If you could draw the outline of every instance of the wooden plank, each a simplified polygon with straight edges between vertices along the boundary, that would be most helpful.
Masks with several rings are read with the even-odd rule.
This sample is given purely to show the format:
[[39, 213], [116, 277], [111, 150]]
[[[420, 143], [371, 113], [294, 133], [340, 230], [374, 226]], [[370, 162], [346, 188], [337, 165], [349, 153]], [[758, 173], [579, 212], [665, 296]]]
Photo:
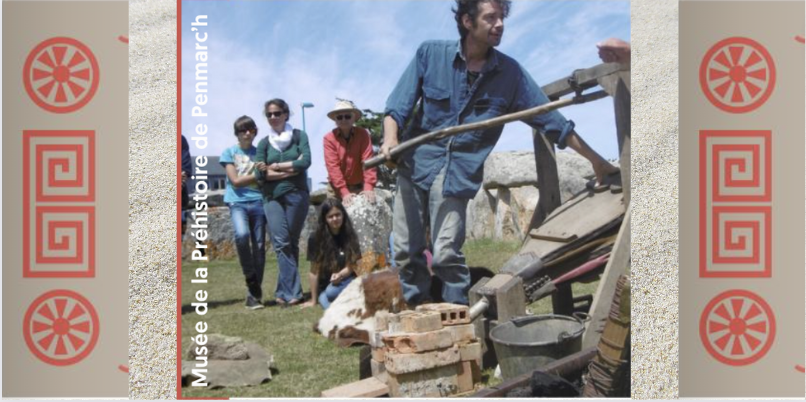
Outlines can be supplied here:
[[537, 236], [563, 238], [575, 235], [582, 241], [588, 235], [619, 218], [624, 212], [623, 198], [622, 194], [615, 194], [609, 191], [595, 193], [588, 191], [578, 195], [564, 204], [550, 215], [540, 227], [531, 231], [530, 236], [522, 248], [520, 253], [533, 252], [545, 260], [552, 253], [562, 248], [573, 247], [578, 242], [562, 243], [533, 239], [531, 234], [537, 234]]
[[631, 105], [630, 71], [624, 71], [615, 74], [600, 78], [599, 83], [605, 91], [613, 97], [617, 134], [617, 138], [620, 156], [620, 164], [622, 180], [622, 184], [624, 192], [625, 204], [629, 204], [631, 197]]
[[[529, 230], [539, 227], [551, 213], [561, 205], [561, 199], [559, 185], [559, 178], [554, 145], [545, 136], [534, 130], [533, 133], [533, 144], [536, 163], [539, 197], [538, 202], [529, 225]], [[528, 241], [528, 237], [525, 237], [524, 241]]]
[[631, 205], [627, 211], [615, 243], [612, 253], [603, 273], [590, 310], [591, 319], [588, 323], [583, 338], [583, 348], [593, 347], [598, 344], [605, 321], [607, 319], [618, 279], [621, 275], [627, 273], [630, 267], [631, 237], [630, 229], [631, 225]]
[[516, 317], [520, 317], [525, 315], [525, 296], [522, 277], [514, 276], [496, 289], [496, 302], [497, 320], [502, 323], [510, 320]]
[[574, 88], [569, 84], [569, 79], [573, 78], [580, 87], [589, 88], [597, 85], [599, 78], [607, 76], [623, 70], [628, 67], [615, 63], [604, 63], [585, 69], [578, 70], [569, 76], [555, 81], [542, 87], [545, 94], [551, 99], [555, 99], [568, 94], [575, 93]]
[[322, 392], [320, 397], [331, 398], [373, 398], [389, 394], [389, 387], [384, 383], [374, 377], [370, 377], [366, 379], [343, 385]]

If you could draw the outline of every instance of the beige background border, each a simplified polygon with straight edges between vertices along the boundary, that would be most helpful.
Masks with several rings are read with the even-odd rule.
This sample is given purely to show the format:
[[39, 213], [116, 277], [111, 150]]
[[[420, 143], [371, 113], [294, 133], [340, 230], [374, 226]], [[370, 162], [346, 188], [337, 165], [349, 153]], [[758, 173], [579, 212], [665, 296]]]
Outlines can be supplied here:
[[[176, 255], [175, 191], [176, 7], [172, 0], [132, 0], [130, 4], [130, 89], [129, 170], [130, 230], [129, 253], [130, 397], [147, 399], [175, 397], [176, 315], [175, 277]], [[678, 304], [678, 139], [678, 0], [632, 0], [632, 6], [633, 184], [633, 336], [632, 390], [634, 398], [676, 398], [678, 394]]]
[[652, 398], [672, 399], [678, 397], [678, 2], [674, 0], [634, 0], [631, 9], [632, 39], [632, 199], [633, 206], [632, 249], [633, 298], [632, 305], [632, 397], [641, 399]]

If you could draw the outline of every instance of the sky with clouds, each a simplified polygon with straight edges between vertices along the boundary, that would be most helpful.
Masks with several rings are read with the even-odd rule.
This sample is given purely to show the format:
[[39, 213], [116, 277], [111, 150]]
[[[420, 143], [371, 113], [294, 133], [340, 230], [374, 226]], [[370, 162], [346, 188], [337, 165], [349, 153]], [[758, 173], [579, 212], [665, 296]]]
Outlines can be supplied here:
[[[459, 39], [452, 11], [453, 0], [356, 0], [318, 1], [302, 0], [234, 1], [182, 1], [182, 132], [190, 139], [197, 123], [208, 124], [208, 146], [200, 152], [191, 141], [191, 153], [215, 156], [236, 142], [231, 125], [240, 115], [248, 115], [257, 121], [259, 133], [254, 145], [268, 133], [268, 123], [261, 113], [264, 101], [277, 97], [286, 100], [292, 108], [291, 125], [302, 129], [301, 102], [310, 102], [316, 106], [305, 111], [305, 127], [310, 138], [313, 163], [308, 173], [316, 190], [327, 179], [322, 148], [323, 135], [336, 126], [325, 114], [334, 107], [336, 97], [353, 100], [359, 108], [382, 112], [388, 96], [421, 42], [432, 39]], [[611, 36], [630, 40], [630, 1], [602, 0], [550, 1], [514, 0], [499, 50], [519, 61], [541, 86], [568, 75], [575, 69], [590, 67], [600, 63], [594, 44]], [[563, 109], [562, 114], [576, 122], [578, 133], [608, 160], [618, 158], [612, 100], [604, 100]], [[202, 107], [207, 117], [191, 117], [195, 94], [196, 43], [190, 26], [198, 15], [208, 15], [208, 25], [200, 30], [207, 33], [208, 103]], [[516, 121], [507, 125], [495, 151], [532, 150], [531, 128]]]

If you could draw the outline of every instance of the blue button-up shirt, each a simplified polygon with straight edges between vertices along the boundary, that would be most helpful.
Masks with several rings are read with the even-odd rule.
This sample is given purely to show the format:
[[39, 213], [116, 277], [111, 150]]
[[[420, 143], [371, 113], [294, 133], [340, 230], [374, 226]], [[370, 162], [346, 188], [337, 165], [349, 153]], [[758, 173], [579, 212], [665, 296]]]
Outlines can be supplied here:
[[[462, 124], [481, 121], [538, 106], [550, 101], [530, 76], [514, 59], [492, 48], [481, 72], [472, 87], [468, 85], [467, 65], [461, 51], [461, 41], [427, 41], [420, 46], [414, 58], [403, 74], [387, 101], [385, 113], [393, 118], [401, 129], [401, 142], [428, 132]], [[483, 130], [471, 131], [424, 144], [400, 156], [398, 174], [405, 175], [423, 190], [428, 190], [441, 169], [447, 165], [443, 194], [450, 197], [473, 198], [481, 187], [484, 162], [497, 142], [503, 130], [503, 125]], [[564, 147], [564, 140], [574, 125], [556, 110], [525, 120], [527, 124], [558, 140], [560, 147]], [[415, 112], [411, 126], [403, 130], [411, 114]], [[413, 109], [420, 99], [421, 107]], [[531, 137], [525, 137], [524, 141], [531, 141]]]

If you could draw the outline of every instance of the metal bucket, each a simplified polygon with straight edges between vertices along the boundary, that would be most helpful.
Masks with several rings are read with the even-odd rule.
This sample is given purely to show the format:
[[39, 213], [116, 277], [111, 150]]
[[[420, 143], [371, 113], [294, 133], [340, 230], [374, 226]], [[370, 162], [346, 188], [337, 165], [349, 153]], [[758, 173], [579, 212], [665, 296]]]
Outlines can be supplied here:
[[532, 371], [560, 358], [581, 351], [584, 322], [590, 318], [587, 314], [575, 313], [573, 317], [558, 315], [544, 315], [520, 317], [499, 325], [491, 330], [489, 336], [493, 341], [495, 350], [504, 379], [510, 379]]

